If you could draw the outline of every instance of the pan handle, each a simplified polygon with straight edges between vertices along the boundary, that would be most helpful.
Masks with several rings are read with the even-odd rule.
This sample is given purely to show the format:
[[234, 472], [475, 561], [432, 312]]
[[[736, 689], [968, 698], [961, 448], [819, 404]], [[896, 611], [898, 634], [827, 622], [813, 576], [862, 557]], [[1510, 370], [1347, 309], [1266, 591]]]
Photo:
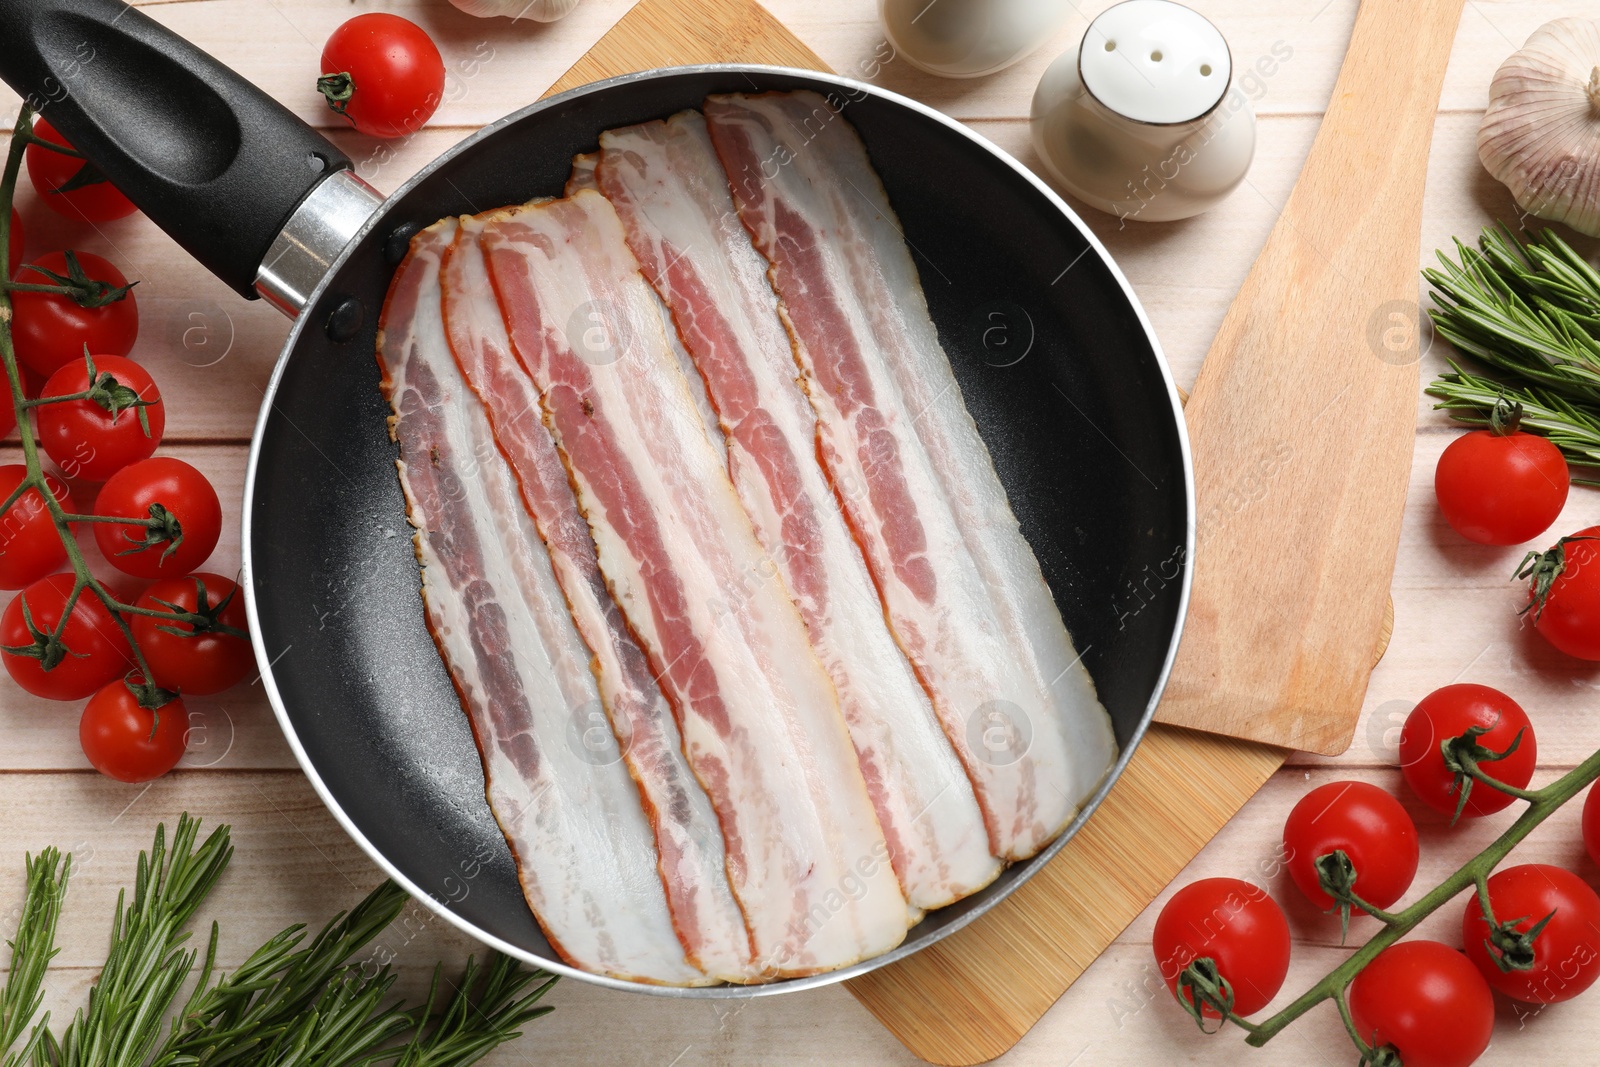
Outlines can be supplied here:
[[[159, 226], [219, 278], [246, 298], [256, 298], [258, 277], [271, 252], [281, 263], [283, 250], [273, 245], [313, 191], [327, 183], [336, 194], [312, 198], [345, 213], [339, 222], [308, 227], [326, 242], [347, 238], [382, 199], [349, 173], [350, 160], [344, 153], [261, 90], [190, 43], [119, 0], [0, 0], [0, 76]], [[338, 247], [311, 249], [311, 266], [288, 272], [303, 275], [332, 258]], [[272, 301], [292, 313], [293, 297]]]

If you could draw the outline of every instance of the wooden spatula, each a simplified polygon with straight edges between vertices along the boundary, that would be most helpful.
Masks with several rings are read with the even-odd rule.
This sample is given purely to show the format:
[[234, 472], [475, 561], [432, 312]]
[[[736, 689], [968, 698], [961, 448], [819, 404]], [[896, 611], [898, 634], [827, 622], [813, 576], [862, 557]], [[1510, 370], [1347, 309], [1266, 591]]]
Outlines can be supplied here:
[[1412, 458], [1418, 386], [1418, 261], [1423, 195], [1435, 111], [1463, 0], [1363, 0], [1348, 53], [1325, 118], [1300, 179], [1209, 351], [1187, 407], [1197, 486], [1199, 536], [1193, 596], [1178, 659], [1157, 717], [1161, 721], [1330, 755], [1348, 748], [1365, 693], [1391, 579]]

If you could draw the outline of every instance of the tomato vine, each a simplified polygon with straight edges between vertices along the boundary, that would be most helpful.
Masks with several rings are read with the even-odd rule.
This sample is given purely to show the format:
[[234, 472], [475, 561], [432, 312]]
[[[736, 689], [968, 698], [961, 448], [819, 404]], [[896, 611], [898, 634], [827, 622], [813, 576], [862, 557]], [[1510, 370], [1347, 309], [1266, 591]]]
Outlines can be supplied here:
[[25, 150], [31, 145], [74, 157], [78, 153], [33, 133], [33, 110], [21, 107], [0, 181], [0, 358], [14, 408], [26, 475], [0, 506], [0, 515], [10, 510], [30, 488], [37, 492], [59, 536], [73, 575], [73, 585], [57, 623], [47, 632], [30, 626], [32, 644], [3, 647], [11, 655], [37, 659], [47, 668], [71, 653], [62, 638], [81, 596], [88, 594], [101, 602], [128, 642], [136, 668], [126, 681], [141, 705], [156, 711], [176, 695], [157, 686], [128, 620], [133, 616], [151, 616], [165, 623], [188, 626], [191, 633], [223, 633], [243, 639], [248, 635], [203, 613], [142, 607], [121, 601], [94, 576], [72, 531], [72, 524], [112, 522], [164, 535], [150, 545], [172, 542], [174, 519], [164, 512], [137, 519], [67, 512], [47, 476], [40, 458], [40, 446], [27, 412], [46, 405], [95, 398], [93, 391], [65, 396], [27, 399], [12, 339], [13, 292], [45, 292], [65, 295], [83, 307], [99, 306], [125, 297], [129, 287], [107, 288], [106, 284], [85, 277], [48, 275], [50, 283], [14, 281], [9, 246], [12, 206]]
[[[1488, 878], [1500, 862], [1543, 821], [1600, 777], [1600, 754], [1597, 750], [1570, 772], [1536, 790], [1522, 789], [1501, 782], [1486, 772], [1476, 759], [1460, 759], [1455, 768], [1462, 784], [1500, 791], [1528, 804], [1518, 818], [1492, 843], [1417, 901], [1398, 912], [1364, 909], [1384, 927], [1352, 955], [1279, 1012], [1257, 1024], [1234, 1013], [1232, 991], [1209, 958], [1194, 960], [1179, 978], [1180, 985], [1232, 1023], [1247, 1031], [1246, 1043], [1259, 1048], [1316, 1005], [1332, 999], [1365, 1064], [1399, 1064], [1399, 1057], [1393, 1048], [1369, 1046], [1357, 1031], [1346, 998], [1351, 981], [1381, 952], [1397, 942], [1435, 911], [1469, 889], [1475, 892], [1491, 929], [1505, 933], [1504, 966], [1516, 969], [1525, 956], [1530, 961], [1537, 930], [1526, 931], [1511, 945], [1512, 924], [1497, 921], [1489, 904]], [[1443, 740], [1443, 749], [1459, 751], [1473, 744], [1476, 738], [1462, 737]], [[1324, 886], [1338, 899], [1337, 886]], [[1349, 902], [1360, 906], [1360, 900], [1347, 893]]]

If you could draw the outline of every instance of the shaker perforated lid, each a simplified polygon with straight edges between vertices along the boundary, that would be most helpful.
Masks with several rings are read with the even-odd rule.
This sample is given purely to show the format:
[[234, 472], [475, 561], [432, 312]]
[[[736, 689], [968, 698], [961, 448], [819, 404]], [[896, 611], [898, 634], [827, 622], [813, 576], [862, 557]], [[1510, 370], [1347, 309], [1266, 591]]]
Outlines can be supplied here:
[[1231, 57], [1224, 37], [1208, 19], [1184, 5], [1166, 0], [1126, 0], [1098, 15], [1085, 34], [1079, 60], [1081, 77], [1088, 91], [1113, 111], [1140, 122], [1166, 124], [1191, 121], [1209, 112], [1221, 99], [1231, 80]]

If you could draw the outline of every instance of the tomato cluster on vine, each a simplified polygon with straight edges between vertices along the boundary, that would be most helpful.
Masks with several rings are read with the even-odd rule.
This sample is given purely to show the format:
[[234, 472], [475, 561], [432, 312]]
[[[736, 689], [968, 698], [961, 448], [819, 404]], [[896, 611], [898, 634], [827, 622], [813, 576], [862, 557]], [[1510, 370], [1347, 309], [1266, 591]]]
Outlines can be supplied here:
[[[1290, 962], [1290, 931], [1283, 909], [1263, 888], [1235, 878], [1209, 878], [1184, 886], [1162, 907], [1152, 945], [1164, 978], [1184, 1009], [1208, 1031], [1225, 1019], [1244, 1028], [1259, 1045], [1319, 1000], [1333, 999], [1364, 1064], [1380, 1067], [1467, 1067], [1486, 1050], [1493, 1034], [1495, 992], [1526, 1003], [1545, 1004], [1573, 999], [1600, 979], [1600, 897], [1579, 874], [1543, 863], [1492, 869], [1523, 835], [1579, 789], [1588, 787], [1582, 832], [1588, 853], [1600, 863], [1600, 786], [1590, 785], [1600, 773], [1600, 754], [1542, 790], [1529, 790], [1537, 759], [1537, 742], [1529, 715], [1509, 695], [1484, 685], [1452, 683], [1418, 703], [1403, 726], [1399, 749], [1402, 776], [1416, 800], [1456, 821], [1490, 815], [1521, 799], [1529, 806], [1512, 830], [1436, 888], [1399, 911], [1389, 911], [1407, 895], [1417, 871], [1420, 851], [1415, 823], [1397, 796], [1367, 782], [1339, 781], [1319, 785], [1302, 796], [1286, 820], [1281, 857], [1292, 882], [1316, 909], [1339, 914], [1344, 931], [1352, 914], [1370, 914], [1384, 927], [1370, 942], [1287, 1008], [1258, 1024], [1245, 1018], [1266, 1008], [1282, 988]], [[1404, 939], [1421, 919], [1463, 893], [1460, 948], [1436, 940]]]
[[[253, 661], [241, 594], [232, 578], [199, 570], [217, 546], [222, 526], [222, 506], [209, 480], [188, 462], [158, 452], [166, 424], [166, 404], [155, 378], [133, 357], [140, 321], [134, 286], [115, 265], [100, 256], [69, 250], [47, 252], [23, 263], [26, 245], [20, 216], [12, 209], [6, 250], [12, 358], [6, 368], [0, 436], [21, 430], [24, 462], [0, 465], [0, 588], [17, 591], [0, 613], [0, 660], [15, 683], [34, 696], [63, 701], [88, 700], [80, 717], [79, 739], [90, 764], [114, 779], [135, 782], [157, 777], [175, 766], [185, 751], [189, 719], [181, 697], [216, 693], [242, 680]], [[99, 224], [132, 213], [134, 206], [42, 119], [25, 138], [27, 169], [41, 203], [67, 217]], [[92, 553], [117, 572], [115, 595], [90, 567]]]

